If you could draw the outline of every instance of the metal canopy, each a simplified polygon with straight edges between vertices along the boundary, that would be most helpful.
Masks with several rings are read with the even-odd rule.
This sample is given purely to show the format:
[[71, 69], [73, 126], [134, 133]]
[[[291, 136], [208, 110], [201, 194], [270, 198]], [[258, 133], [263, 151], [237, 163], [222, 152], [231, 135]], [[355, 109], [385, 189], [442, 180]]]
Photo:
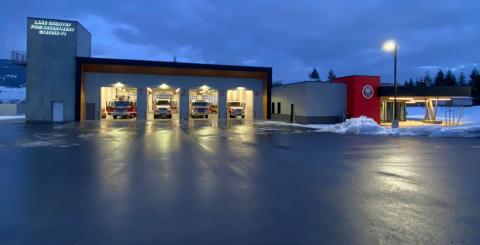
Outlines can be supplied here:
[[[414, 97], [471, 97], [471, 86], [461, 86], [463, 87], [455, 86], [439, 86], [417, 87], [403, 86], [399, 86], [397, 92], [399, 97], [407, 97], [405, 96]], [[380, 86], [378, 89], [378, 95], [381, 97], [386, 97], [386, 96], [390, 97], [394, 96], [394, 86]]]

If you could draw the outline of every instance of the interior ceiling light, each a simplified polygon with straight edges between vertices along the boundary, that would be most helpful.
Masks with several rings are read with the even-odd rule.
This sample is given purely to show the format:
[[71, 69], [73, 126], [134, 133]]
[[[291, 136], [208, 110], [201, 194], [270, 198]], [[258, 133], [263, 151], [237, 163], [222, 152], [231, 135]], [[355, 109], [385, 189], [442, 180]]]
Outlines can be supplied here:
[[115, 82], [117, 83], [113, 84], [113, 87], [118, 88], [123, 88], [124, 86], [125, 85], [120, 82]]
[[168, 89], [169, 87], [170, 86], [164, 83], [160, 85], [159, 88], [162, 89]]
[[429, 99], [434, 101], [436, 100], [437, 101], [449, 101], [452, 99], [448, 98], [435, 98], [433, 99]]
[[[406, 100], [407, 101], [415, 99], [413, 98], [409, 98], [401, 97], [397, 97], [397, 100]], [[389, 97], [389, 100], [393, 100], [396, 98], [392, 97]]]

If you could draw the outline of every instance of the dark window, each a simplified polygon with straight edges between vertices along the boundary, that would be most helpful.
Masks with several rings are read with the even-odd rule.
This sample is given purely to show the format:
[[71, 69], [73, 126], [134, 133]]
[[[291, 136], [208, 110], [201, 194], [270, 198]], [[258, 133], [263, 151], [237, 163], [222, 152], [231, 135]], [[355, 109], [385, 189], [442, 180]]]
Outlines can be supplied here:
[[291, 123], [295, 122], [295, 105], [293, 104], [291, 104], [291, 109], [290, 122], [293, 122]]
[[281, 114], [281, 104], [279, 101], [277, 104], [277, 113], [280, 114]]
[[271, 107], [271, 114], [275, 114], [275, 104], [276, 103], [272, 102]]

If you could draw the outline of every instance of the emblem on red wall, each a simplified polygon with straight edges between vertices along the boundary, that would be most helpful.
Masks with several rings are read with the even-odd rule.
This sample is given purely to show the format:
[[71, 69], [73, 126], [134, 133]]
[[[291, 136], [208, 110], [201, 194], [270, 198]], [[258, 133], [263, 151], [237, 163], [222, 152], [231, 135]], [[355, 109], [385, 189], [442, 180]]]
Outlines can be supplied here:
[[362, 94], [364, 98], [369, 99], [371, 99], [372, 98], [374, 94], [374, 90], [372, 86], [370, 85], [365, 85], [362, 90]]

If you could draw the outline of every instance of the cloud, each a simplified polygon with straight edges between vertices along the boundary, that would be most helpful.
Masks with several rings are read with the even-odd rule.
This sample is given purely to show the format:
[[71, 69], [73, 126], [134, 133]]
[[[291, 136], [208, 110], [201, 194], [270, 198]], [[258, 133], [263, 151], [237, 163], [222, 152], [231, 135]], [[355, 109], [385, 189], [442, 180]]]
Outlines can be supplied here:
[[153, 46], [130, 41], [139, 36], [139, 30], [135, 27], [128, 24], [119, 22], [115, 23], [110, 22], [100, 16], [90, 15], [86, 15], [79, 20], [82, 25], [92, 33], [92, 38], [93, 48], [92, 52], [96, 57], [118, 58], [141, 59], [148, 57], [152, 59], [165, 60], [170, 60], [174, 56], [165, 52], [159, 51]]
[[433, 70], [435, 69], [438, 70], [443, 68], [439, 66], [430, 65], [426, 65], [428, 66], [422, 66], [418, 67], [419, 69], [426, 70]]
[[399, 43], [399, 80], [423, 75], [424, 71], [434, 67], [449, 67], [459, 71], [467, 69], [474, 63], [479, 63], [480, 44], [480, 16], [476, 13], [480, 6], [480, 1], [473, 0], [455, 1], [417, 0], [395, 1], [372, 0], [358, 1], [345, 0], [331, 1], [311, 1], [307, 0], [289, 1], [212, 0], [116, 1], [64, 1], [44, 0], [40, 2], [19, 1], [8, 1], [8, 10], [0, 18], [2, 24], [9, 23], [4, 33], [10, 33], [16, 38], [8, 38], [1, 43], [0, 49], [2, 56], [12, 47], [17, 47], [19, 42], [24, 42], [24, 24], [21, 20], [26, 16], [77, 19], [89, 29], [93, 36], [93, 56], [161, 60], [171, 60], [174, 55], [180, 61], [245, 65], [273, 66], [275, 80], [293, 81], [304, 80], [312, 67], [317, 67], [322, 77], [326, 77], [328, 70], [333, 69], [339, 75], [360, 74], [381, 75], [384, 81], [392, 81], [392, 54], [381, 52], [382, 41], [394, 37]]

